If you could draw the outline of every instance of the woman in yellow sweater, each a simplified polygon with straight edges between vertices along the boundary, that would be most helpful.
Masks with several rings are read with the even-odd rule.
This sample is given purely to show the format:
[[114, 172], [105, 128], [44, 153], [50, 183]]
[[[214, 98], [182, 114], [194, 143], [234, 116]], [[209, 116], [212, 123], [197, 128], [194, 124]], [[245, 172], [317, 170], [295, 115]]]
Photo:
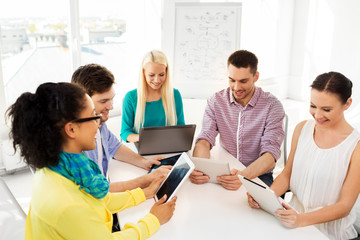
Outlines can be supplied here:
[[27, 217], [25, 239], [144, 239], [156, 232], [160, 225], [167, 222], [173, 214], [176, 198], [166, 203], [164, 198], [154, 204], [149, 213], [136, 224], [126, 224], [122, 231], [111, 233], [112, 214], [126, 208], [134, 206], [148, 198], [152, 198], [162, 179], [158, 180], [143, 190], [139, 188], [129, 191], [118, 193], [108, 193], [109, 183], [102, 174], [97, 164], [82, 154], [82, 150], [90, 150], [95, 148], [95, 137], [100, 121], [100, 116], [95, 113], [92, 100], [80, 87], [67, 83], [46, 83], [39, 86], [35, 94], [29, 92], [22, 94], [8, 110], [7, 115], [11, 122], [11, 133], [14, 149], [19, 149], [26, 162], [37, 169], [34, 177], [32, 197], [29, 212]]

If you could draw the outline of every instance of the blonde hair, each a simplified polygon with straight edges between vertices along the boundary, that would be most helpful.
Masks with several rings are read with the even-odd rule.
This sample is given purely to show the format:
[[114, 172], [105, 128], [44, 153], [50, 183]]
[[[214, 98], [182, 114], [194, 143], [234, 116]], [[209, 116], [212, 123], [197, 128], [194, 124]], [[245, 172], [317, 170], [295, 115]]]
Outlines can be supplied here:
[[137, 103], [135, 119], [134, 124], [134, 129], [137, 133], [144, 124], [145, 109], [146, 105], [147, 93], [147, 84], [146, 79], [144, 73], [144, 66], [149, 62], [161, 64], [166, 67], [166, 79], [160, 89], [163, 108], [164, 108], [166, 125], [177, 125], [177, 117], [176, 113], [173, 89], [172, 84], [170, 80], [170, 73], [167, 59], [165, 54], [158, 50], [153, 50], [147, 53], [146, 53], [142, 61], [141, 67], [139, 75], [139, 79], [137, 93]]

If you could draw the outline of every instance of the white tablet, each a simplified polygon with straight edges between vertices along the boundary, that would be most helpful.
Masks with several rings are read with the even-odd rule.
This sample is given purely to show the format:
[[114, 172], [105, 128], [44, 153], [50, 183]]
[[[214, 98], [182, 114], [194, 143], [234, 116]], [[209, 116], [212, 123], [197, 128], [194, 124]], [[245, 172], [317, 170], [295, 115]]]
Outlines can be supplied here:
[[209, 159], [203, 158], [193, 157], [191, 158], [195, 166], [195, 170], [201, 171], [202, 172], [210, 177], [209, 183], [210, 182], [217, 183], [216, 178], [218, 176], [226, 175], [230, 175], [230, 167], [228, 162], [219, 160]]
[[166, 193], [167, 197], [167, 201], [173, 198], [175, 195], [177, 191], [183, 183], [189, 176], [194, 169], [194, 165], [193, 163], [186, 153], [187, 152], [183, 152], [172, 168], [167, 177], [162, 183], [157, 191], [155, 195], [155, 199], [157, 200], [162, 198]]
[[243, 184], [248, 192], [258, 203], [262, 209], [273, 215], [276, 210], [280, 208], [280, 209], [284, 209], [282, 205], [281, 204], [280, 200], [276, 195], [273, 190], [272, 190], [268, 187], [263, 186], [255, 182], [240, 175], [238, 175], [240, 180]]

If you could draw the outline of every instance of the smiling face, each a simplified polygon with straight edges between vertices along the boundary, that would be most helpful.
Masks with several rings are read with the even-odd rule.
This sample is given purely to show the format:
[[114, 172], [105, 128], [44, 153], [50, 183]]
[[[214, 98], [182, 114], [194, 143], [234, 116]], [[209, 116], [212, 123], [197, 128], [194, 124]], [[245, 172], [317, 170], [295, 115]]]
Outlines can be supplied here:
[[167, 70], [165, 65], [152, 62], [148, 62], [144, 67], [143, 70], [146, 82], [150, 89], [157, 91], [161, 88], [166, 79]]
[[251, 73], [250, 68], [251, 67], [245, 68], [238, 68], [230, 64], [228, 67], [228, 71], [229, 85], [235, 100], [237, 102], [243, 106], [245, 106], [250, 100], [254, 93], [255, 89], [255, 82], [258, 80], [259, 74], [257, 71], [255, 74]]
[[325, 91], [319, 91], [315, 89], [311, 89], [311, 94], [310, 113], [315, 120], [318, 127], [329, 127], [333, 126], [337, 124], [344, 119], [344, 111], [350, 107], [351, 103], [351, 98], [349, 98], [345, 104], [341, 101], [338, 95]]
[[[74, 123], [76, 124], [78, 128], [78, 132], [76, 141], [79, 148], [80, 152], [88, 150], [92, 150], [95, 149], [96, 145], [96, 133], [99, 127], [99, 122], [96, 120], [89, 120], [91, 121], [86, 121], [78, 123]], [[96, 115], [94, 104], [90, 97], [86, 95], [85, 109], [83, 110], [79, 116], [80, 119], [95, 117]]]
[[95, 112], [102, 115], [101, 117], [101, 121], [104, 122], [108, 120], [109, 116], [109, 111], [113, 109], [113, 100], [115, 96], [115, 91], [113, 87], [113, 85], [109, 90], [103, 93], [94, 93], [91, 97], [95, 106]]

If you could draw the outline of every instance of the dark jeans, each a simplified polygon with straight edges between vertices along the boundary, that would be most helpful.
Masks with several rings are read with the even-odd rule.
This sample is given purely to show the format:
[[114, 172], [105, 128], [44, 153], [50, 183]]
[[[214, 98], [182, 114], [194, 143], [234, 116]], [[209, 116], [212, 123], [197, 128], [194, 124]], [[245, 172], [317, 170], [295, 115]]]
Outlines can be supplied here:
[[273, 182], [273, 178], [272, 171], [271, 173], [267, 173], [260, 176], [258, 178], [262, 180], [266, 185], [270, 187]]
[[120, 226], [116, 212], [114, 215], [113, 213], [113, 221], [112, 232], [121, 231]]

